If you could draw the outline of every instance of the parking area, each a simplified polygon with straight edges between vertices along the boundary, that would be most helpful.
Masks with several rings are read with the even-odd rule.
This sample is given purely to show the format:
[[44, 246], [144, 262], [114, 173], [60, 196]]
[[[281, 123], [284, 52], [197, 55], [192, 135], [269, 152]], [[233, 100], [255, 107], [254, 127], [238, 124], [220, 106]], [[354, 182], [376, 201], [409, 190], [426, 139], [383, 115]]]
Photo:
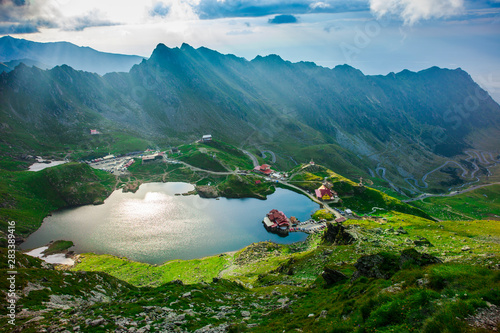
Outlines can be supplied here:
[[141, 155], [116, 156], [109, 155], [103, 158], [100, 158], [89, 161], [84, 162], [88, 164], [93, 168], [98, 169], [118, 175], [118, 176], [127, 174], [128, 172], [127, 168], [134, 162], [134, 157], [138, 157]]

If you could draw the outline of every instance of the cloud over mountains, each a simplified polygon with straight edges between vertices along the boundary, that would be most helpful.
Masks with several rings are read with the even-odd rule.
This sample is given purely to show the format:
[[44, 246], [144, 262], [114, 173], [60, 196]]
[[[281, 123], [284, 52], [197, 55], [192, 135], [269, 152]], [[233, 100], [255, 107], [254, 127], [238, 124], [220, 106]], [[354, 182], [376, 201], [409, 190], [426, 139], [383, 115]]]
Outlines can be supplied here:
[[57, 1], [47, 0], [32, 1], [20, 0], [0, 0], [0, 34], [23, 34], [40, 32], [41, 28], [57, 28], [68, 31], [80, 31], [90, 27], [107, 26], [119, 24], [106, 19], [104, 13], [97, 9], [92, 9], [85, 13], [75, 16], [66, 16], [59, 10]]
[[464, 0], [370, 0], [370, 10], [378, 16], [393, 15], [400, 17], [406, 25], [412, 25], [421, 20], [426, 20], [434, 18], [439, 18], [446, 17], [462, 13], [464, 10]]

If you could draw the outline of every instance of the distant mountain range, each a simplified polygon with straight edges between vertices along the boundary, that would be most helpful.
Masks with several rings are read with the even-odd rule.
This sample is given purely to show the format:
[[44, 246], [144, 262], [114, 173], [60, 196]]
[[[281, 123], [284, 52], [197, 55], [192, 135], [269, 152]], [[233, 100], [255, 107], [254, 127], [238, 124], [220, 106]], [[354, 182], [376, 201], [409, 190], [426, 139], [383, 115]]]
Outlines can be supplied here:
[[[129, 55], [116, 54], [100, 52], [88, 47], [80, 47], [67, 42], [41, 43], [6, 36], [0, 38], [0, 62], [4, 63], [11, 70], [13, 66], [9, 66], [8, 62], [23, 60], [21, 61], [29, 66], [35, 66], [44, 69], [65, 64], [79, 70], [98, 73], [102, 75], [109, 72], [128, 72], [134, 64], [140, 63], [144, 57]], [[5, 66], [0, 65], [0, 72], [6, 70]]]
[[34, 66], [39, 68], [42, 69], [48, 69], [52, 67], [40, 62], [29, 59], [15, 59], [17, 60], [12, 60], [7, 62], [1, 63], [0, 64], [0, 73], [4, 72], [8, 72], [13, 70], [21, 63], [22, 63], [30, 67]]
[[[87, 146], [89, 141], [88, 128], [96, 128], [105, 134], [123, 130], [131, 135], [157, 142], [172, 144], [193, 140], [209, 133], [217, 138], [247, 149], [274, 151], [277, 156], [276, 164], [284, 168], [312, 159], [350, 177], [389, 177], [401, 186], [408, 186], [405, 178], [419, 179], [426, 171], [460, 155], [467, 149], [479, 149], [497, 154], [500, 146], [500, 106], [461, 69], [450, 70], [434, 67], [415, 73], [407, 70], [382, 76], [368, 76], [345, 64], [332, 69], [321, 67], [309, 62], [291, 63], [275, 55], [259, 56], [250, 61], [231, 55], [225, 55], [203, 47], [195, 49], [185, 43], [179, 48], [169, 48], [160, 43], [149, 59], [143, 60], [127, 73], [109, 73], [103, 76], [76, 70], [64, 64], [47, 71], [21, 65], [11, 72], [0, 74], [0, 124], [3, 142], [14, 146], [47, 147], [54, 143]], [[37, 58], [44, 63], [49, 63], [48, 58]], [[101, 63], [103, 72], [107, 63]]]

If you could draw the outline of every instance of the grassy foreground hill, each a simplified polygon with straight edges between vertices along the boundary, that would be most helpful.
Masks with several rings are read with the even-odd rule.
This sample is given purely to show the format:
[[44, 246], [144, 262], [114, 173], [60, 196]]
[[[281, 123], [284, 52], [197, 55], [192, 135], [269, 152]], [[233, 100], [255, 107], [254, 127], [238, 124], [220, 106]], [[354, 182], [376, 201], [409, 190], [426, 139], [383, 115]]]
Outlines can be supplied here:
[[[393, 212], [385, 221], [365, 220], [346, 224], [343, 232], [354, 236], [354, 242], [344, 245], [329, 242], [327, 237], [336, 227], [332, 224], [324, 235], [314, 235], [303, 243], [280, 245], [265, 242], [253, 244], [235, 253], [195, 260], [168, 262], [160, 266], [151, 266], [109, 256], [86, 254], [79, 257], [79, 262], [71, 271], [53, 270], [39, 260], [17, 253], [18, 271], [16, 278], [18, 318], [12, 331], [4, 315], [0, 319], [1, 326], [11, 331], [28, 332], [67, 330], [73, 332], [165, 332], [376, 332], [489, 332], [499, 328], [500, 284], [499, 221], [448, 222], [436, 223], [425, 219]], [[3, 294], [8, 288], [5, 280], [0, 282], [0, 289]], [[6, 250], [1, 250], [1, 257], [6, 260]], [[7, 272], [3, 259], [0, 270]], [[5, 310], [5, 302], [0, 307]]]

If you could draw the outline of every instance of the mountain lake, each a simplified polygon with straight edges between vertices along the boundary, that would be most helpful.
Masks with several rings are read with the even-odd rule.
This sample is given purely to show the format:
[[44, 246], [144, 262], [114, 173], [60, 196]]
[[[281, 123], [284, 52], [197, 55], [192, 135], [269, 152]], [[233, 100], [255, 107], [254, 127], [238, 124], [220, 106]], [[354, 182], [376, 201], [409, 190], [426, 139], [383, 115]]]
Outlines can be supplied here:
[[193, 185], [185, 183], [148, 183], [141, 185], [136, 193], [124, 193], [120, 190], [114, 191], [102, 205], [89, 205], [57, 211], [45, 219], [41, 227], [28, 238], [20, 247], [25, 250], [40, 247], [56, 240], [71, 240], [76, 245], [71, 249], [78, 253], [93, 252], [99, 254], [109, 254], [151, 264], [160, 264], [171, 259], [193, 259], [238, 250], [254, 242], [269, 240], [278, 243], [290, 243], [305, 240], [307, 235], [300, 232], [291, 233], [285, 238], [266, 231], [262, 223], [264, 216], [272, 209], [282, 210], [288, 217], [295, 216], [301, 221], [307, 220], [319, 206], [308, 198], [295, 192], [279, 188], [265, 200], [249, 198], [243, 199], [205, 199], [195, 195], [183, 196], [174, 194], [185, 193], [194, 189]]

